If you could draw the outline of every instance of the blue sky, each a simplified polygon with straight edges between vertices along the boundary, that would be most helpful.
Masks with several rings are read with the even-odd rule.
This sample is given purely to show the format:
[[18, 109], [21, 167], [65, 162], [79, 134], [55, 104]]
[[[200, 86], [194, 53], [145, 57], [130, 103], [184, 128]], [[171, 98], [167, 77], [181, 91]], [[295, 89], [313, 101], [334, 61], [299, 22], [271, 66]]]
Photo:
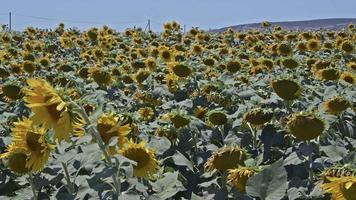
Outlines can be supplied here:
[[356, 0], [133, 0], [129, 1], [113, 0], [60, 0], [56, 1], [50, 0], [6, 0], [1, 1], [0, 14], [0, 23], [7, 24], [8, 20], [7, 12], [13, 12], [13, 28], [19, 30], [30, 25], [43, 28], [54, 28], [60, 21], [64, 21], [67, 26], [74, 26], [83, 29], [94, 26], [100, 26], [107, 24], [114, 28], [121, 30], [127, 27], [138, 26], [144, 27], [147, 23], [147, 19], [151, 19], [152, 28], [157, 31], [161, 30], [162, 23], [174, 19], [189, 28], [193, 26], [197, 26], [204, 29], [217, 28], [238, 24], [258, 22], [265, 20], [272, 21], [283, 21], [300, 20], [324, 18], [356, 18]]

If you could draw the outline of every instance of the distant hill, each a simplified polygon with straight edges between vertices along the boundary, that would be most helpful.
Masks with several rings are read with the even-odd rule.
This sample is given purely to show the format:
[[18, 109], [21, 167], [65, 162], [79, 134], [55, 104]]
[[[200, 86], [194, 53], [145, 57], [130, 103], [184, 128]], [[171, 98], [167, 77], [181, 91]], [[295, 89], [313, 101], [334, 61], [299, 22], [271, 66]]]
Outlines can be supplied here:
[[[335, 18], [331, 19], [317, 19], [313, 20], [295, 21], [272, 22], [271, 21], [272, 26], [277, 25], [281, 26], [285, 29], [295, 30], [299, 29], [300, 30], [305, 30], [326, 29], [337, 30], [343, 28], [349, 24], [352, 23], [356, 24], [356, 18]], [[226, 27], [218, 29], [210, 30], [213, 32], [222, 32], [228, 29], [229, 28], [240, 31], [242, 30], [255, 29], [261, 28], [261, 24], [259, 23], [252, 23], [250, 24], [245, 24]]]

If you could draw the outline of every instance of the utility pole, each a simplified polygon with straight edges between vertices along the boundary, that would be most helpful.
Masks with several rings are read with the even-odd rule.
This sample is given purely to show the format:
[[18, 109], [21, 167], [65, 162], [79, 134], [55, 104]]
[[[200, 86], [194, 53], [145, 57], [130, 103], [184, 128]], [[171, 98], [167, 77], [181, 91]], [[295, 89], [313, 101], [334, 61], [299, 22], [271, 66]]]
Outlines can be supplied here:
[[12, 28], [12, 19], [11, 12], [9, 12], [9, 28], [10, 32]]
[[151, 31], [151, 26], [150, 19], [148, 19], [148, 30]]
[[186, 25], [184, 23], [183, 28], [183, 32], [185, 35], [186, 31]]

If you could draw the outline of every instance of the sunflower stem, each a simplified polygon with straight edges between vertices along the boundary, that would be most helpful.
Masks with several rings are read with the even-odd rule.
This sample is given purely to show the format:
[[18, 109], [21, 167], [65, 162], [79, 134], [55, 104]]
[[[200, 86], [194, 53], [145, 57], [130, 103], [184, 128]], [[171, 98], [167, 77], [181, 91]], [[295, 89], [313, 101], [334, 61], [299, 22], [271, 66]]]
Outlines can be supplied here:
[[252, 140], [253, 144], [252, 142], [253, 148], [254, 150], [257, 146], [257, 136], [256, 131], [251, 125], [248, 121], [247, 124], [251, 132], [252, 139], [253, 141]]
[[[314, 177], [313, 172], [313, 166], [312, 162], [313, 164], [312, 156], [313, 152], [311, 152], [308, 156], [307, 160], [308, 162], [308, 166], [309, 178], [311, 185], [313, 182], [313, 175]], [[310, 146], [310, 141], [306, 141], [307, 145]]]
[[226, 185], [227, 181], [227, 171], [224, 171], [221, 176], [221, 188], [223, 192], [227, 194], [227, 189]]
[[61, 162], [62, 166], [64, 171], [65, 177], [67, 184], [68, 187], [67, 187], [69, 191], [73, 194], [75, 191], [75, 189], [73, 183], [71, 182], [68, 170], [67, 164], [63, 162]]
[[36, 189], [34, 184], [33, 179], [32, 173], [29, 173], [29, 177], [28, 180], [30, 184], [32, 191], [33, 194], [33, 198], [34, 200], [38, 200], [38, 197]]
[[[86, 123], [89, 127], [88, 131], [96, 140], [99, 146], [99, 147], [103, 153], [105, 158], [105, 160], [109, 167], [111, 168], [115, 167], [112, 161], [112, 159], [108, 152], [107, 153], [106, 147], [98, 131], [95, 126], [92, 125], [90, 120], [88, 116], [83, 107], [79, 105], [72, 101], [72, 104], [76, 107], [76, 111], [83, 117]], [[114, 189], [117, 196], [120, 196], [121, 186], [118, 180], [117, 172], [115, 172], [112, 176], [113, 181], [114, 185]]]

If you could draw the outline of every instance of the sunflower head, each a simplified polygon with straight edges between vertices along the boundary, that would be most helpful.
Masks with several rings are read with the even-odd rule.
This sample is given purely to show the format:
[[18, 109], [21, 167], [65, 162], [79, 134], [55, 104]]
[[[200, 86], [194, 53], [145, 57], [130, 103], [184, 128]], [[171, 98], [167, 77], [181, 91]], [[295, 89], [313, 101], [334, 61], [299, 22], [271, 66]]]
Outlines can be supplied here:
[[240, 168], [230, 169], [228, 170], [227, 183], [234, 187], [235, 188], [241, 193], [245, 193], [246, 185], [248, 179], [258, 173], [260, 171], [256, 168], [250, 167], [238, 167]]
[[356, 70], [356, 62], [349, 62], [348, 64], [347, 62], [347, 67], [348, 67], [353, 70]]
[[20, 149], [17, 149], [13, 151], [5, 154], [0, 155], [0, 158], [8, 158], [7, 163], [8, 166], [10, 170], [19, 175], [22, 175], [27, 173], [30, 172], [30, 168], [26, 166], [26, 165], [28, 158], [28, 157], [25, 151]]
[[224, 147], [220, 149], [219, 149], [215, 152], [212, 155], [207, 161], [205, 164], [205, 168], [207, 171], [211, 171], [215, 169], [221, 171], [225, 171], [229, 169], [237, 168], [240, 166], [245, 166], [244, 161], [248, 159], [248, 155], [245, 150], [240, 148], [241, 147]]
[[185, 78], [189, 76], [191, 74], [192, 70], [189, 66], [181, 63], [177, 63], [179, 64], [175, 64], [172, 66], [172, 70], [175, 75], [181, 78]]
[[149, 177], [155, 173], [156, 173], [159, 168], [159, 162], [155, 157], [155, 152], [151, 149], [146, 147], [144, 142], [136, 143], [131, 140], [125, 145], [125, 147], [120, 150], [120, 154], [121, 154], [127, 158], [136, 162], [136, 164], [133, 168], [133, 172], [134, 176], [141, 177], [145, 177], [143, 178]]
[[27, 60], [23, 62], [23, 66], [22, 67], [24, 70], [25, 71], [30, 74], [32, 74], [36, 69], [36, 64], [34, 62]]
[[207, 112], [208, 112], [208, 108], [200, 106], [197, 106], [197, 107], [194, 111], [195, 118], [196, 116], [197, 118], [202, 120], [203, 119], [204, 119]]
[[322, 69], [316, 72], [316, 76], [321, 80], [325, 80], [326, 81], [331, 80], [335, 80], [339, 79], [340, 75], [339, 69], [338, 71], [336, 68], [324, 68], [326, 69]]
[[231, 61], [227, 63], [226, 66], [226, 70], [232, 73], [236, 73], [239, 69], [240, 71], [241, 65], [242, 64], [238, 61]]
[[176, 141], [177, 137], [178, 139], [179, 133], [175, 128], [171, 126], [172, 127], [166, 126], [158, 128], [155, 132], [156, 135], [160, 137], [165, 137], [167, 138], [172, 142]]
[[348, 83], [353, 85], [354, 84], [356, 83], [356, 78], [354, 74], [350, 72], [344, 72], [340, 75], [340, 79]]
[[226, 123], [228, 119], [226, 113], [222, 111], [211, 111], [208, 115], [209, 122], [210, 122], [214, 125], [218, 125], [216, 126], [222, 125]]
[[165, 62], [170, 62], [173, 58], [174, 57], [171, 51], [166, 47], [160, 47], [159, 52], [159, 57]]
[[289, 55], [293, 53], [293, 50], [291, 46], [289, 46], [291, 45], [285, 42], [283, 42], [279, 44], [277, 50], [279, 54], [285, 56]]
[[342, 176], [344, 177], [336, 178], [332, 178], [329, 183], [325, 183], [321, 184], [321, 188], [327, 193], [331, 193], [333, 199], [348, 200], [350, 200], [355, 199], [356, 189], [356, 176]]
[[95, 82], [99, 85], [103, 86], [107, 86], [111, 84], [112, 80], [112, 78], [110, 72], [107, 71], [102, 69], [101, 68], [96, 66], [97, 67], [93, 67], [88, 70], [90, 77], [92, 77]]
[[309, 41], [308, 39], [307, 45], [307, 49], [310, 51], [318, 51], [320, 48], [320, 41], [316, 39], [310, 39]]
[[244, 114], [243, 119], [244, 121], [249, 123], [252, 125], [257, 127], [262, 126], [266, 123], [267, 123], [271, 120], [273, 116], [273, 112], [272, 112], [269, 110], [267, 110], [259, 108], [256, 108], [249, 111]]
[[203, 51], [204, 50], [202, 46], [198, 44], [193, 44], [192, 47], [192, 52], [197, 55], [200, 55]]
[[298, 61], [296, 59], [289, 57], [291, 58], [284, 58], [282, 61], [282, 65], [286, 68], [293, 69], [298, 67], [299, 65]]
[[343, 165], [345, 166], [336, 166], [329, 168], [325, 169], [320, 175], [323, 182], [323, 183], [327, 183], [331, 182], [332, 179], [337, 178], [343, 177], [346, 176], [356, 176], [356, 169], [353, 168], [347, 165]]
[[285, 100], [292, 100], [296, 99], [300, 96], [302, 92], [302, 88], [301, 87], [296, 81], [288, 79], [279, 79], [275, 80], [272, 80], [271, 84], [274, 91], [279, 97]]
[[145, 120], [143, 121], [148, 121], [152, 120], [154, 116], [154, 112], [152, 108], [150, 107], [143, 107], [138, 110], [138, 111], [140, 119]]
[[338, 115], [344, 111], [351, 106], [351, 104], [348, 100], [343, 97], [339, 96], [336, 96], [324, 102], [324, 108], [327, 113], [335, 115]]
[[340, 49], [344, 51], [345, 53], [350, 54], [354, 52], [355, 48], [353, 42], [349, 40], [346, 40], [342, 42], [340, 46]]
[[[118, 141], [117, 143], [119, 148], [123, 148], [124, 146], [127, 142], [128, 141], [127, 136], [131, 131], [131, 129], [130, 124], [122, 125], [122, 121], [118, 120], [121, 119], [113, 114], [115, 113], [108, 113], [110, 114], [103, 113], [98, 119], [97, 124], [97, 128], [100, 135], [105, 145], [109, 145], [110, 141], [113, 137], [118, 137]], [[108, 147], [111, 154], [115, 154], [116, 152], [116, 148], [114, 147]]]
[[174, 124], [175, 128], [179, 129], [178, 128], [186, 126], [190, 124], [190, 119], [188, 115], [187, 117], [187, 115], [174, 112], [170, 113], [169, 112], [169, 117], [170, 121]]
[[21, 89], [21, 87], [18, 83], [14, 82], [5, 82], [1, 87], [0, 92], [4, 95], [6, 100], [11, 101], [15, 100], [20, 99], [23, 97], [23, 93]]
[[325, 122], [314, 114], [315, 113], [295, 113], [288, 117], [287, 124], [290, 133], [298, 139], [303, 140], [311, 140], [316, 138], [321, 135], [324, 131], [326, 127]]

